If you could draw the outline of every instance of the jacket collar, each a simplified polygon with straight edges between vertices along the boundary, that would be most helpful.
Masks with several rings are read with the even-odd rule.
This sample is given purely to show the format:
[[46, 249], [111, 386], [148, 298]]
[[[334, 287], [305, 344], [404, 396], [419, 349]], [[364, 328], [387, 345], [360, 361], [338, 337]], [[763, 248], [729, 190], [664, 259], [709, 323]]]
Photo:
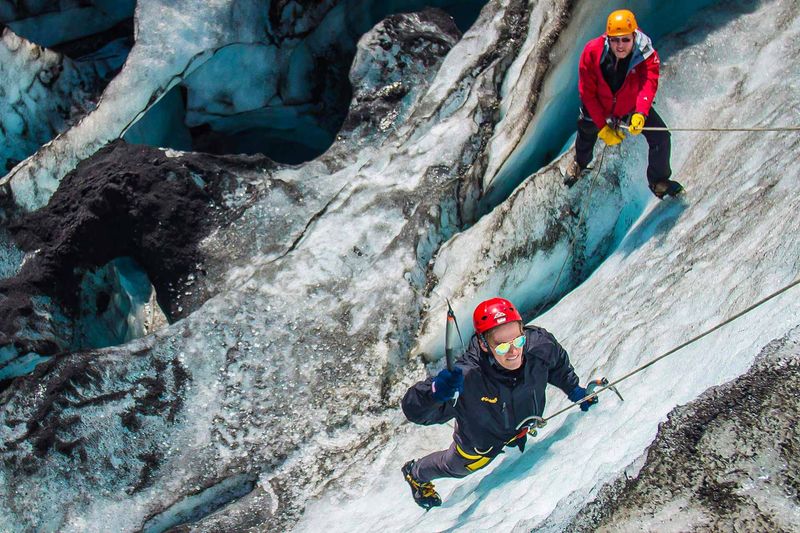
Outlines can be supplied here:
[[523, 364], [519, 369], [512, 371], [502, 368], [491, 353], [486, 351], [480, 350], [480, 358], [479, 362], [483, 373], [488, 377], [496, 381], [503, 383], [513, 383], [514, 380], [523, 376], [525, 368], [528, 362], [528, 355], [523, 351]]
[[[634, 45], [631, 53], [632, 55], [626, 74], [638, 65], [643, 62], [652, 55], [654, 51], [651, 39], [638, 29], [634, 31]], [[611, 53], [608, 36], [604, 34], [604, 45], [602, 54], [600, 60], [601, 64]]]

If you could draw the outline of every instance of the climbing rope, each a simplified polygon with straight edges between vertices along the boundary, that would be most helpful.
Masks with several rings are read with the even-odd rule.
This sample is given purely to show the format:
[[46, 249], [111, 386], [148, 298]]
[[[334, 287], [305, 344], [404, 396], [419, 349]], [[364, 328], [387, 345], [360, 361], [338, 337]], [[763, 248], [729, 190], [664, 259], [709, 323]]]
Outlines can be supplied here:
[[[579, 234], [576, 231], [570, 243], [567, 255], [564, 260], [554, 283], [548, 295], [542, 302], [536, 311], [534, 317], [538, 316], [550, 300], [556, 289], [567, 263], [573, 252], [575, 243]], [[583, 222], [584, 216], [588, 208], [597, 178], [601, 171], [604, 159], [608, 146], [604, 145], [600, 158], [591, 182], [588, 194], [582, 205], [578, 222], [576, 227], [580, 228], [581, 223]]]
[[[641, 129], [644, 131], [659, 131], [706, 132], [772, 132], [795, 131], [800, 131], [800, 126], [788, 126], [786, 127], [762, 127], [740, 128], [722, 128], [718, 127], [704, 128], [683, 128], [661, 127], [645, 127]], [[630, 130], [630, 126], [624, 125], [620, 125], [629, 130]]]
[[[784, 127], [776, 127], [772, 128], [766, 127], [734, 128], [680, 128], [658, 127], [644, 127], [643, 131], [674, 131], [715, 132], [737, 132], [800, 131], [800, 126], [788, 126]], [[577, 232], [573, 237], [569, 247], [569, 251], [560, 269], [556, 279], [548, 295], [543, 301], [533, 316], [538, 316], [550, 300], [556, 289], [568, 261], [572, 254], [577, 236]], [[585, 202], [584, 207], [581, 211], [578, 226], [579, 227], [583, 220], [583, 216], [590, 200], [596, 180], [600, 173], [607, 147], [607, 144], [603, 149], [596, 171], [592, 179], [590, 189]], [[630, 126], [623, 124], [618, 125], [629, 130]]]
[[582, 399], [573, 403], [550, 415], [538, 421], [540, 427], [549, 420], [584, 402], [593, 398], [603, 391], [614, 388], [617, 384], [649, 367], [657, 362], [694, 343], [717, 330], [754, 310], [762, 305], [792, 288], [800, 284], [800, 276], [792, 282], [725, 320], [713, 327], [677, 346], [629, 372], [618, 379], [596, 390]]

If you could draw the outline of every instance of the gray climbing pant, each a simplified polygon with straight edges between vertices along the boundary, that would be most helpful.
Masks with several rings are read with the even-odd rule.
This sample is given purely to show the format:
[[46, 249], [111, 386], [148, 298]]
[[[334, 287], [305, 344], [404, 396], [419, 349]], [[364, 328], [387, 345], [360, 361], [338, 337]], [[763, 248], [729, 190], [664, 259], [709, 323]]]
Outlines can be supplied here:
[[453, 478], [461, 478], [488, 465], [497, 455], [488, 456], [465, 452], [454, 441], [448, 449], [432, 453], [416, 461], [411, 472], [412, 476], [421, 482], [427, 482], [434, 479], [446, 477]]

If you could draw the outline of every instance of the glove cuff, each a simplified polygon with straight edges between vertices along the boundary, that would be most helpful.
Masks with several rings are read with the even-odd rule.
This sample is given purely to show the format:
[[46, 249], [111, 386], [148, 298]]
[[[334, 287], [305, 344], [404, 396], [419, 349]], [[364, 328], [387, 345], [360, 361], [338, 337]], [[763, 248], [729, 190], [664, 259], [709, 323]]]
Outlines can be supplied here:
[[583, 399], [586, 395], [586, 389], [577, 385], [568, 395], [569, 401], [576, 402]]

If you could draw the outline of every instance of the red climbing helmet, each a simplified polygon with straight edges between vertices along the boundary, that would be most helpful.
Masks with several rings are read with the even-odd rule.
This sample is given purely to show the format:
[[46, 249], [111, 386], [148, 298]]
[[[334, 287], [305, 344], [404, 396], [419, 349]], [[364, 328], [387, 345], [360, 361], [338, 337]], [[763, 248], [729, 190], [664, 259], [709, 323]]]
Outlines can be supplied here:
[[480, 303], [475, 309], [473, 315], [473, 322], [476, 333], [480, 335], [493, 328], [507, 322], [518, 321], [522, 321], [520, 314], [510, 301], [499, 297], [495, 297]]

